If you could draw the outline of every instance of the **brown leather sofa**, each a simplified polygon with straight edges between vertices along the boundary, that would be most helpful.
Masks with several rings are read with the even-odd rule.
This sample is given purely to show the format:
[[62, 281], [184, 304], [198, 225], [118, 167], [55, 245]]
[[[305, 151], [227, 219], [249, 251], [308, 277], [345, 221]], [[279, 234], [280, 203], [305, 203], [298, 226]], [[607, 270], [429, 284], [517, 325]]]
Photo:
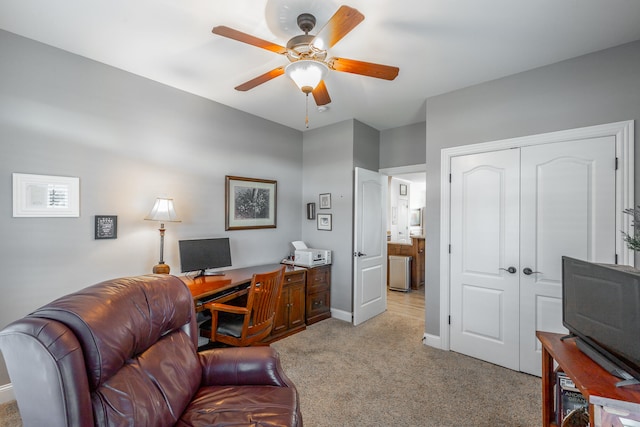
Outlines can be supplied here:
[[168, 275], [150, 275], [107, 281], [60, 298], [6, 327], [0, 334], [0, 348], [7, 366], [20, 412], [25, 426], [183, 426], [303, 426], [297, 390], [282, 370], [277, 353], [268, 347], [232, 348], [213, 349], [197, 352], [197, 327], [191, 294], [180, 279]]

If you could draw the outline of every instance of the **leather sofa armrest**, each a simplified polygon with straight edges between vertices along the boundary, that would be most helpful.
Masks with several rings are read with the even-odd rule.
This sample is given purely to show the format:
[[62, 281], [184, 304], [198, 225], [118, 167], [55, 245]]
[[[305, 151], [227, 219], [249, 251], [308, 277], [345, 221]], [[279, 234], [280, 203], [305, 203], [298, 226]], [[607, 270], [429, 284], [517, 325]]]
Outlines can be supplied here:
[[199, 352], [200, 361], [202, 368], [202, 386], [227, 385], [269, 385], [296, 388], [285, 374], [281, 366], [279, 356], [275, 350], [267, 346], [263, 347], [245, 347], [212, 349]]

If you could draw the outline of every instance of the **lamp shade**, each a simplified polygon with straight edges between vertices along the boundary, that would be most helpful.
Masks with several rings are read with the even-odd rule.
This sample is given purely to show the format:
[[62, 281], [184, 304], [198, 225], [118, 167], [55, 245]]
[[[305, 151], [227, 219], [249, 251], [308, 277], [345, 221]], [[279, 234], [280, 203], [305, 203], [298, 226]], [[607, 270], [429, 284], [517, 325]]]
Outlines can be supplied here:
[[299, 60], [287, 65], [285, 69], [286, 75], [293, 80], [296, 84], [304, 93], [311, 93], [329, 71], [327, 65], [321, 62], [313, 60]]
[[154, 205], [152, 209], [145, 219], [146, 220], [152, 220], [166, 222], [181, 222], [177, 217], [174, 207], [173, 203], [173, 199], [169, 198], [157, 198]]

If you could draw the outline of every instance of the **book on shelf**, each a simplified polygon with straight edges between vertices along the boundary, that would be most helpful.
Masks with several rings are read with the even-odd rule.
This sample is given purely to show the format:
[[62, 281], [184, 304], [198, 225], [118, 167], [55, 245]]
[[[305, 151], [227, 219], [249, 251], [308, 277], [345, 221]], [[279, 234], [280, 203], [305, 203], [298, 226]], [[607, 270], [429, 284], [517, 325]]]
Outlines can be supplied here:
[[588, 401], [580, 392], [571, 379], [563, 371], [558, 371], [556, 379], [556, 411], [557, 425], [561, 426], [563, 421], [566, 416], [576, 409], [585, 408], [588, 410]]

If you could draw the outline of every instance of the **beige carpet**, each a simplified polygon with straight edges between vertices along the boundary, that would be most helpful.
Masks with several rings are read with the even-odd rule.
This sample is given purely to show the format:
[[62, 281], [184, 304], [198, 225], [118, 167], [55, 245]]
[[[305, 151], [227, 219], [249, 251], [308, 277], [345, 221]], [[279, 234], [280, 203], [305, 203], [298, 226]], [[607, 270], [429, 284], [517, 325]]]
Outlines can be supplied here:
[[[422, 344], [423, 322], [409, 317], [387, 312], [357, 327], [334, 319], [329, 319], [310, 326], [305, 331], [271, 344], [279, 352], [286, 372], [297, 385], [300, 395], [305, 427], [394, 426], [474, 427], [479, 426], [532, 427], [541, 425], [541, 386], [539, 378], [509, 370], [459, 354], [437, 350]], [[17, 427], [21, 425], [13, 404], [0, 405], [0, 427]]]
[[446, 352], [423, 345], [421, 341], [424, 329], [423, 322], [397, 314], [387, 312], [357, 327], [332, 318], [308, 327], [306, 331], [272, 344], [280, 353], [285, 371], [296, 384], [299, 390], [305, 427], [366, 426], [510, 426], [541, 426], [541, 382], [539, 378], [516, 372], [452, 352]]
[[21, 419], [16, 406], [15, 401], [3, 404], [0, 404], [0, 427], [21, 427], [22, 425]]

